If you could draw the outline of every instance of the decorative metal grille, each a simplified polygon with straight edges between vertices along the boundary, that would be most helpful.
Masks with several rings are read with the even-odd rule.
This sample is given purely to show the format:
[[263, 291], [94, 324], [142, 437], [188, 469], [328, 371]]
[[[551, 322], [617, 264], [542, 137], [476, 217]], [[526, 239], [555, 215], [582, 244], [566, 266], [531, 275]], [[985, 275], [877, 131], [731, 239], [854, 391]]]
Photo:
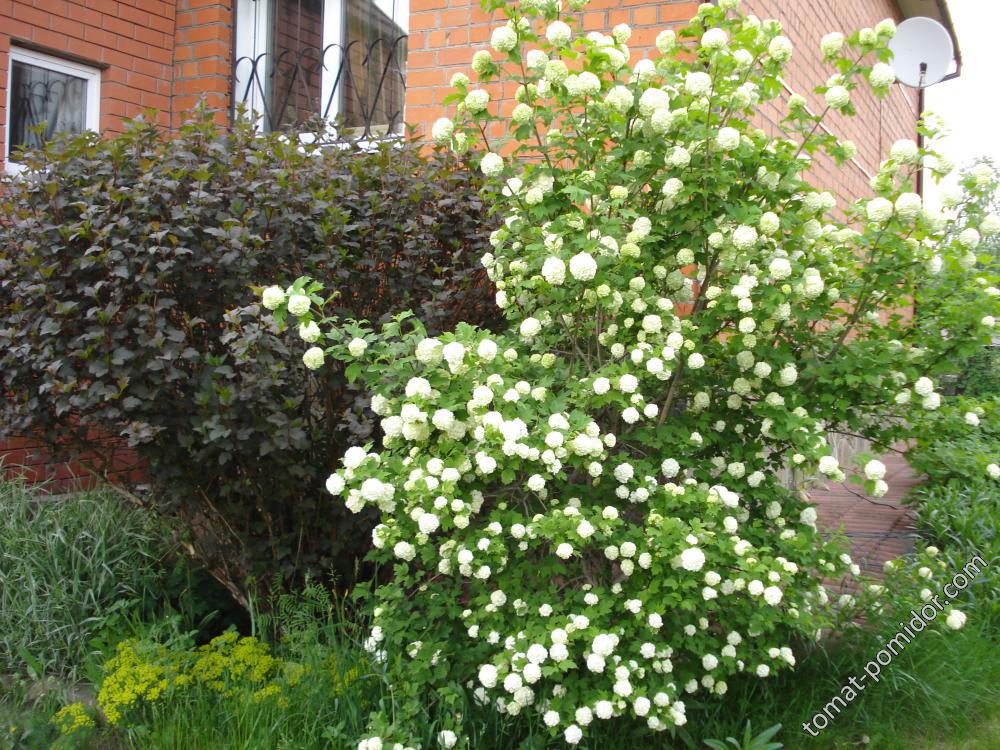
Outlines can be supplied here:
[[407, 35], [370, 0], [344, 0], [343, 43], [322, 44], [323, 0], [282, 0], [275, 5], [270, 24], [270, 49], [253, 56], [243, 56], [236, 60], [234, 68], [234, 93], [237, 101], [256, 102], [266, 130], [281, 130], [295, 127], [317, 116], [337, 123], [337, 138], [354, 140], [369, 139], [401, 132], [405, 99], [405, 68]]
[[[86, 120], [87, 80], [14, 60], [11, 72], [10, 125], [10, 147], [12, 152], [16, 147], [40, 148], [58, 132], [78, 133], [84, 131]], [[43, 125], [42, 133], [35, 129]]]

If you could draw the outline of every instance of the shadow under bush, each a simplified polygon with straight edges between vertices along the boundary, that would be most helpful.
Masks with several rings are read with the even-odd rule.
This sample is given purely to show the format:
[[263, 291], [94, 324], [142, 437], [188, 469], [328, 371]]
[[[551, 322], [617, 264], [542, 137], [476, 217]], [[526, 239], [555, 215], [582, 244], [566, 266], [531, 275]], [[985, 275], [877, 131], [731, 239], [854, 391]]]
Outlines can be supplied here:
[[[260, 135], [246, 122], [221, 130], [206, 110], [170, 135], [143, 119], [129, 123], [124, 134], [105, 140], [88, 133], [55, 141], [42, 151], [23, 155], [27, 175], [6, 181], [0, 194], [0, 367], [5, 398], [0, 405], [4, 435], [37, 435], [71, 456], [94, 451], [91, 428], [125, 439], [147, 464], [152, 489], [147, 501], [160, 513], [178, 517], [189, 530], [189, 550], [246, 605], [249, 579], [298, 581], [324, 570], [348, 578], [369, 544], [369, 517], [349, 514], [325, 493], [322, 480], [346, 447], [372, 438], [373, 425], [361, 395], [335, 365], [313, 374], [300, 361], [306, 344], [279, 335], [258, 309], [252, 284], [262, 279], [288, 280], [308, 273], [338, 292], [334, 305], [346, 315], [377, 321], [412, 307], [433, 330], [462, 319], [489, 324], [490, 296], [477, 261], [487, 247], [483, 206], [470, 176], [455, 160], [398, 142], [370, 150], [302, 145], [298, 136]], [[98, 455], [88, 465], [100, 474], [113, 468]]]

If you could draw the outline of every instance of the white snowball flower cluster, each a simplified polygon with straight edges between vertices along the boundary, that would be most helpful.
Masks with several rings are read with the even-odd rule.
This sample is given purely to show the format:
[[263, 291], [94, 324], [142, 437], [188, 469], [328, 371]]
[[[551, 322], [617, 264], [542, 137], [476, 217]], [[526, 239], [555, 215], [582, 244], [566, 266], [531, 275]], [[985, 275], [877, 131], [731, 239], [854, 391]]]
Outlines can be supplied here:
[[883, 63], [876, 63], [873, 67], [869, 75], [869, 80], [872, 86], [877, 89], [886, 89], [892, 85], [896, 80], [896, 75], [894, 70], [890, 65]]
[[907, 164], [912, 164], [917, 161], [919, 153], [917, 145], [915, 142], [909, 139], [902, 139], [895, 142], [890, 149], [890, 155], [892, 159]]
[[293, 315], [301, 317], [308, 313], [310, 308], [311, 302], [308, 296], [301, 294], [293, 294], [288, 297], [287, 305], [289, 312]]
[[323, 349], [319, 347], [311, 347], [303, 354], [302, 359], [305, 366], [309, 369], [316, 370], [322, 367], [325, 361], [325, 353]]
[[680, 556], [680, 564], [686, 570], [694, 572], [700, 571], [706, 560], [704, 553], [700, 549], [692, 547], [684, 550]]
[[572, 35], [572, 30], [565, 22], [559, 21], [554, 21], [548, 25], [545, 35], [549, 43], [557, 47], [562, 47], [567, 45]]
[[837, 110], [845, 108], [850, 102], [850, 93], [847, 88], [841, 85], [835, 85], [828, 88], [824, 95], [827, 106], [833, 109]]
[[271, 286], [264, 289], [262, 296], [262, 303], [263, 307], [269, 310], [274, 310], [285, 302], [285, 294], [283, 288], [276, 286]]
[[591, 280], [596, 276], [597, 268], [597, 263], [593, 256], [585, 252], [581, 252], [571, 258], [569, 265], [570, 274], [578, 281], [587, 281]]
[[518, 39], [516, 31], [507, 25], [495, 28], [491, 36], [491, 46], [499, 52], [509, 52], [515, 48], [518, 43]]
[[318, 325], [314, 320], [300, 325], [298, 330], [300, 338], [307, 343], [314, 343], [319, 340], [322, 334]]
[[840, 53], [844, 45], [845, 39], [844, 34], [837, 32], [831, 32], [822, 37], [820, 45], [821, 49], [825, 57], [832, 57]]
[[565, 281], [566, 273], [566, 265], [560, 258], [552, 256], [546, 259], [542, 265], [541, 274], [546, 281], [553, 285], [560, 285]]
[[768, 267], [770, 275], [776, 280], [782, 280], [787, 278], [791, 275], [792, 271], [791, 265], [788, 259], [783, 257], [772, 259]]
[[[496, 293], [492, 331], [463, 323], [431, 335], [407, 315], [383, 324], [325, 319], [313, 286], [269, 287], [264, 307], [290, 316], [310, 348], [308, 367], [344, 367], [368, 389], [381, 432], [370, 446], [351, 448], [325, 484], [332, 502], [379, 512], [371, 556], [388, 572], [373, 596], [372, 651], [391, 661], [396, 717], [375, 716], [364, 743], [416, 744], [406, 729], [426, 707], [425, 695], [459, 682], [480, 703], [506, 715], [532, 717], [551, 738], [583, 745], [599, 723], [627, 719], [658, 733], [696, 720], [693, 706], [725, 694], [732, 679], [766, 679], [796, 664], [791, 645], [832, 627], [854, 602], [829, 595], [822, 582], [860, 574], [804, 496], [812, 485], [847, 479], [827, 437], [840, 431], [863, 434], [873, 445], [894, 444], [919, 417], [943, 404], [934, 382], [948, 346], [995, 324], [1000, 293], [974, 262], [977, 248], [1000, 227], [983, 202], [993, 177], [971, 176], [941, 212], [926, 209], [906, 181], [924, 157], [937, 175], [948, 165], [912, 142], [898, 142], [871, 182], [872, 196], [844, 206], [818, 184], [832, 160], [850, 158], [856, 147], [828, 136], [802, 97], [790, 96], [787, 132], [775, 137], [757, 128], [759, 108], [776, 102], [772, 83], [794, 51], [777, 22], [740, 16], [736, 0], [699, 5], [696, 36], [659, 33], [654, 51], [631, 66], [630, 27], [584, 32], [552, 2], [521, 2], [472, 58], [471, 72], [515, 101], [495, 112], [486, 89], [470, 89], [468, 73], [454, 75], [457, 107], [431, 127], [431, 139], [480, 165], [493, 224], [482, 265]], [[824, 84], [827, 106], [848, 116], [854, 89], [870, 85], [878, 97], [893, 83], [892, 70], [876, 60], [894, 28], [883, 23], [859, 35], [828, 34], [819, 45], [837, 74]], [[874, 497], [887, 493], [886, 465], [865, 455], [860, 472]], [[459, 716], [443, 716], [436, 742], [442, 747], [463, 747]], [[781, 464], [803, 479], [800, 492], [788, 492]]]
[[710, 75], [702, 71], [694, 71], [687, 73], [684, 83], [685, 90], [690, 94], [694, 96], [702, 96], [706, 95], [711, 91], [712, 85], [712, 80]]
[[489, 93], [481, 88], [468, 92], [464, 100], [464, 105], [467, 110], [473, 114], [485, 111], [490, 99]]
[[775, 60], [779, 62], [786, 62], [791, 58], [793, 49], [792, 44], [788, 38], [783, 36], [776, 36], [771, 41], [768, 47], [768, 54]]
[[484, 155], [480, 163], [480, 168], [486, 177], [494, 177], [500, 174], [504, 169], [504, 161], [500, 155], [490, 152]]
[[431, 131], [431, 136], [435, 143], [440, 145], [447, 144], [450, 140], [454, 132], [455, 127], [453, 121], [449, 118], [443, 117], [438, 119], [433, 123]]
[[958, 610], [952, 609], [946, 617], [946, 623], [948, 627], [954, 630], [960, 630], [965, 624], [967, 620], [967, 616], [962, 612]]
[[887, 468], [880, 460], [873, 459], [865, 464], [864, 469], [865, 476], [870, 480], [882, 480], [885, 476]]

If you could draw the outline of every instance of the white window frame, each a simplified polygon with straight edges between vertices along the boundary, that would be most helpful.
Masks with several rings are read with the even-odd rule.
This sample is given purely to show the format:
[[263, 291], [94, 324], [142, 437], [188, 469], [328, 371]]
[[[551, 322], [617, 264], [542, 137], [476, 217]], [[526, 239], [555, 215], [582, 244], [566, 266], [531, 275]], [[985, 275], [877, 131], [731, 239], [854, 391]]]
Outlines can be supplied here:
[[6, 107], [6, 122], [3, 154], [5, 171], [12, 174], [18, 174], [25, 170], [25, 165], [10, 160], [12, 130], [10, 126], [12, 110], [13, 80], [13, 65], [15, 61], [42, 68], [58, 73], [84, 79], [87, 85], [86, 94], [85, 129], [98, 133], [100, 126], [100, 93], [101, 73], [98, 69], [41, 52], [13, 45], [9, 49]]
[[[244, 104], [250, 116], [255, 117], [258, 130], [264, 131], [264, 103], [269, 94], [267, 87], [269, 82], [266, 77], [260, 81], [261, 85], [252, 87], [247, 97], [243, 98], [247, 80], [254, 70], [251, 60], [256, 60], [270, 50], [271, 18], [272, 0], [237, 0], [235, 56], [239, 62], [234, 71], [235, 89], [233, 99], [234, 117], [237, 105]], [[333, 97], [335, 84], [343, 53], [343, 20], [344, 6], [342, 0], [323, 0], [323, 48], [327, 50], [324, 60], [325, 66], [321, 77], [320, 96], [321, 107], [331, 102], [327, 118], [332, 123], [340, 113], [340, 96]], [[409, 30], [409, 10], [410, 0], [376, 0], [376, 4], [389, 6], [394, 10], [393, 19], [407, 35]]]

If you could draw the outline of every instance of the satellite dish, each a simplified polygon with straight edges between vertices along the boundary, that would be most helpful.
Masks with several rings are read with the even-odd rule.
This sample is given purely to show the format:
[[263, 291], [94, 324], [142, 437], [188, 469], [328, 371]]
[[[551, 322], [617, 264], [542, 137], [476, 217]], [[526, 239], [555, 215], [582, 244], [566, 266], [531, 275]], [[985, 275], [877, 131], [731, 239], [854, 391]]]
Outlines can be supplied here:
[[893, 55], [892, 66], [900, 82], [911, 87], [924, 88], [939, 82], [947, 75], [954, 56], [954, 48], [951, 36], [944, 26], [931, 18], [923, 17], [912, 17], [901, 23], [889, 45]]

